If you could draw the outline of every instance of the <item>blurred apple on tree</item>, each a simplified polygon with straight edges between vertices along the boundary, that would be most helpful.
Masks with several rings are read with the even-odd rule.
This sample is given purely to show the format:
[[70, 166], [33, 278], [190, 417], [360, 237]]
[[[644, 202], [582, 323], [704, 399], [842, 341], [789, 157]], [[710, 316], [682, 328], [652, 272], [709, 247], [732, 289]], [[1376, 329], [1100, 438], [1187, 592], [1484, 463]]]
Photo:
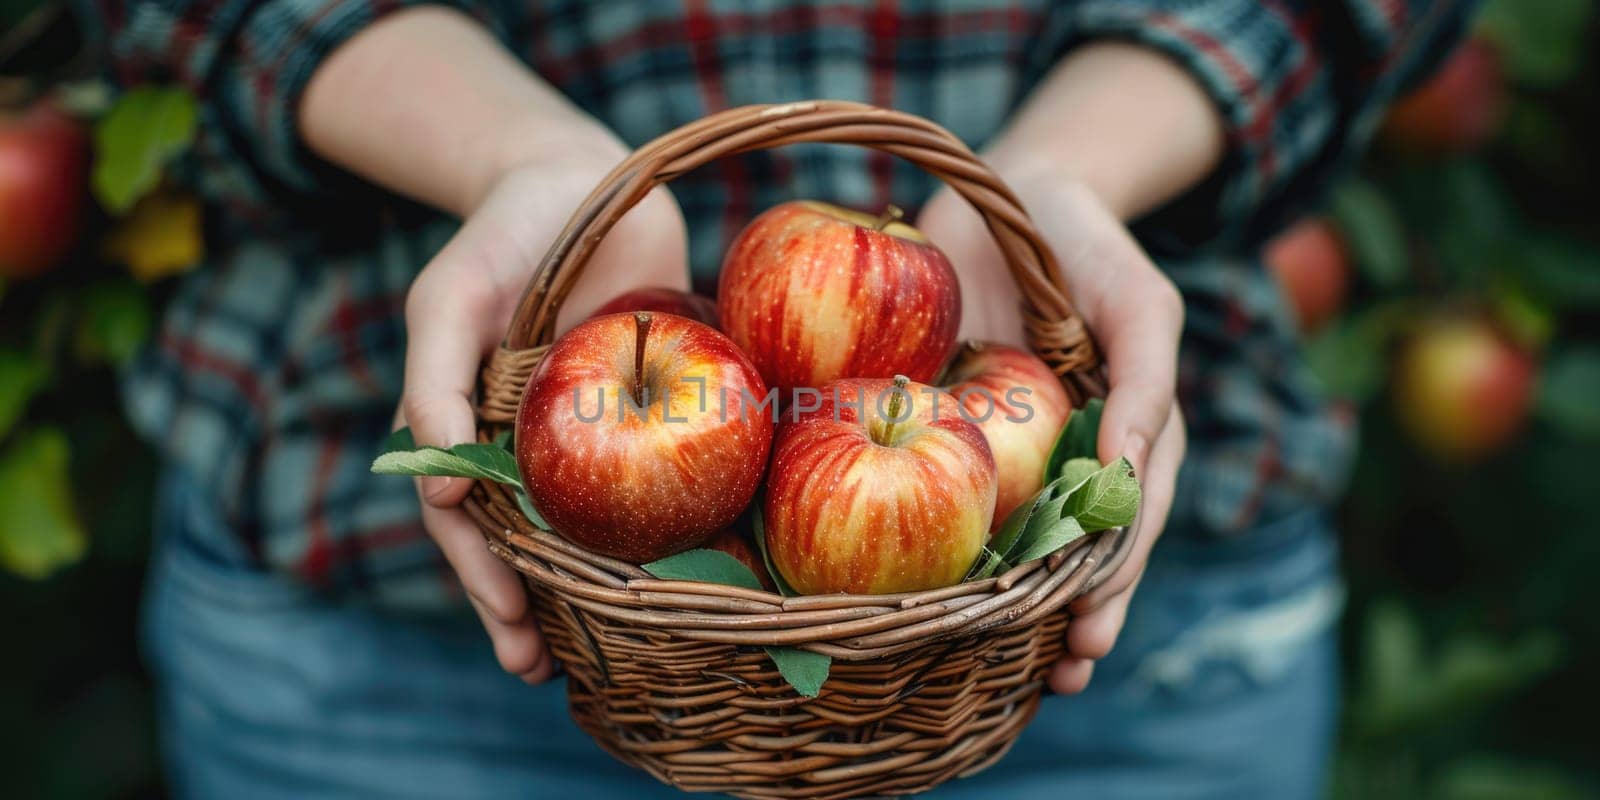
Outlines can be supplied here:
[[1499, 52], [1491, 41], [1475, 37], [1462, 44], [1424, 84], [1403, 97], [1392, 107], [1382, 129], [1383, 139], [1401, 149], [1420, 152], [1451, 153], [1469, 152], [1482, 146], [1498, 133], [1506, 117], [1510, 96]]
[[61, 261], [76, 243], [87, 195], [86, 179], [89, 157], [87, 136], [78, 122], [47, 102], [39, 102], [18, 113], [0, 112], [0, 276], [15, 279], [37, 276]]
[[1329, 219], [1314, 217], [1297, 223], [1269, 242], [1264, 253], [1264, 260], [1281, 285], [1293, 309], [1302, 332], [1311, 333], [1321, 329], [1343, 309], [1348, 294], [1351, 274], [1350, 259], [1342, 235]]
[[1533, 355], [1507, 338], [1487, 320], [1469, 317], [1441, 317], [1428, 320], [1405, 341], [1396, 364], [1395, 391], [1396, 415], [1421, 446], [1439, 457], [1451, 460], [1473, 460], [1503, 447], [1518, 433], [1528, 418], [1538, 368]]

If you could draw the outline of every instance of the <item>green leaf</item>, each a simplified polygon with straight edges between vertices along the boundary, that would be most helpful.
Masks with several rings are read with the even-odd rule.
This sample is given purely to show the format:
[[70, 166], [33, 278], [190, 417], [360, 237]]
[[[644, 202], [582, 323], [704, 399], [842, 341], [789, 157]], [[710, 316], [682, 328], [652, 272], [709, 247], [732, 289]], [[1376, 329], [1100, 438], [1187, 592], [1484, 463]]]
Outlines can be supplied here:
[[1514, 245], [1507, 266], [1536, 297], [1555, 308], [1583, 310], [1600, 308], [1600, 253], [1586, 242], [1558, 235], [1534, 234], [1523, 238]]
[[1123, 526], [1132, 522], [1137, 513], [1141, 498], [1141, 490], [1130, 462], [1125, 458], [1121, 458], [1095, 473], [1069, 494], [1065, 512], [1075, 518], [1086, 533]]
[[1006, 519], [1002, 525], [992, 536], [965, 580], [980, 580], [990, 577], [1005, 563], [1007, 557], [1022, 537], [1030, 521], [1039, 510], [1056, 498], [1054, 491], [1062, 485], [1059, 479], [1045, 485], [1030, 501], [1019, 505]]
[[481, 480], [491, 480], [510, 485], [520, 487], [521, 483], [515, 458], [504, 449], [496, 445], [471, 443], [457, 445], [447, 450], [434, 447], [423, 447], [408, 451], [393, 451], [382, 454], [372, 464], [371, 471], [380, 474], [445, 477], [463, 477]]
[[744, 564], [729, 554], [717, 550], [705, 549], [694, 549], [642, 565], [645, 570], [661, 579], [695, 581], [741, 587], [760, 591], [765, 590], [756, 575]]
[[19, 437], [0, 455], [0, 564], [13, 573], [30, 579], [40, 579], [82, 558], [87, 548], [87, 537], [73, 506], [68, 468], [69, 446], [65, 435], [55, 428], [42, 428]]
[[1383, 388], [1388, 366], [1386, 354], [1395, 336], [1417, 312], [1412, 304], [1404, 301], [1386, 301], [1349, 317], [1340, 319], [1305, 343], [1303, 351], [1308, 366], [1327, 392], [1338, 397], [1364, 403]]
[[1086, 531], [1076, 518], [1068, 516], [1057, 519], [1047, 526], [1041, 525], [1038, 533], [1025, 542], [1019, 543], [1018, 552], [1008, 558], [1011, 563], [1021, 564], [1050, 555], [1067, 544], [1086, 535]]
[[1488, 754], [1467, 755], [1444, 767], [1435, 784], [1435, 790], [1427, 796], [1441, 800], [1593, 800], [1594, 795], [1580, 774], [1568, 772], [1551, 765], [1511, 760]]
[[787, 597], [799, 596], [798, 592], [787, 582], [773, 562], [766, 540], [764, 518], [761, 509], [761, 502], [759, 498], [752, 506], [751, 518], [753, 533], [753, 538], [761, 555], [766, 568], [780, 594]]
[[32, 397], [43, 385], [48, 375], [46, 368], [30, 355], [14, 351], [0, 350], [0, 438], [4, 437], [21, 417]]
[[831, 657], [792, 647], [766, 647], [765, 650], [787, 682], [800, 694], [807, 697], [817, 697], [828, 675], [831, 665]]
[[184, 90], [175, 88], [141, 87], [124, 94], [97, 126], [95, 133], [96, 153], [92, 184], [97, 198], [106, 209], [115, 214], [123, 213], [159, 184], [163, 170], [170, 161], [187, 150], [197, 131], [198, 113], [196, 100]]
[[1416, 682], [1425, 680], [1422, 637], [1417, 620], [1409, 610], [1395, 602], [1385, 600], [1374, 607], [1364, 625], [1365, 687], [1367, 700], [1375, 719], [1392, 718], [1405, 706]]
[[1483, 6], [1477, 20], [1476, 31], [1493, 41], [1510, 77], [1518, 83], [1532, 87], [1552, 87], [1572, 77], [1577, 71], [1589, 41], [1592, 4], [1589, 0], [1492, 0]]
[[409, 427], [403, 427], [392, 432], [383, 444], [380, 454], [405, 451], [412, 451], [417, 449], [414, 437]]
[[1404, 283], [1409, 273], [1409, 260], [1405, 234], [1398, 215], [1389, 201], [1379, 190], [1366, 181], [1356, 179], [1343, 184], [1333, 196], [1331, 212], [1357, 266], [1374, 285], [1390, 290]]
[[1066, 487], [1074, 488], [1100, 470], [1103, 466], [1096, 458], [1087, 457], [1070, 459], [1061, 468], [1059, 478]]
[[1053, 446], [1045, 468], [1044, 482], [1048, 483], [1060, 475], [1060, 469], [1070, 460], [1080, 458], [1096, 458], [1098, 433], [1105, 402], [1098, 398], [1090, 399], [1083, 408], [1074, 410]]
[[124, 364], [135, 354], [148, 337], [152, 324], [152, 315], [144, 292], [139, 286], [127, 281], [102, 281], [91, 286], [83, 299], [75, 339], [75, 350], [79, 359], [86, 363]]
[[[1552, 353], [1545, 364], [1537, 392], [1536, 415], [1565, 432], [1600, 438], [1600, 359], [1600, 345], [1563, 348]], [[3, 419], [0, 419], [0, 431], [4, 430]]]

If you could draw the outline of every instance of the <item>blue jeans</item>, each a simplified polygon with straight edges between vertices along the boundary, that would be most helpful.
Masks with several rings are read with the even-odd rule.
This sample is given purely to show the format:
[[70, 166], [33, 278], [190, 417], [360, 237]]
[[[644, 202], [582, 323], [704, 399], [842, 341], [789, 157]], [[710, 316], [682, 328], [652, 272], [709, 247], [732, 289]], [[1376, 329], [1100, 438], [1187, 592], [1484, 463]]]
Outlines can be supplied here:
[[[420, 620], [326, 601], [281, 577], [226, 565], [186, 542], [217, 539], [221, 519], [189, 482], [171, 476], [163, 483], [158, 523], [160, 539], [144, 611], [145, 643], [158, 683], [164, 750], [175, 795], [194, 798], [384, 798], [669, 797], [677, 794], [607, 756], [571, 723], [560, 681], [532, 688], [499, 670], [486, 638], [469, 613]], [[931, 798], [1312, 798], [1320, 794], [1337, 708], [1337, 663], [1333, 628], [1342, 599], [1332, 536], [1322, 516], [1309, 513], [1255, 531], [1238, 542], [1202, 545], [1171, 531], [1157, 547], [1117, 648], [1097, 669], [1089, 690], [1075, 697], [1050, 697], [1010, 754], [988, 772], [938, 788]]]

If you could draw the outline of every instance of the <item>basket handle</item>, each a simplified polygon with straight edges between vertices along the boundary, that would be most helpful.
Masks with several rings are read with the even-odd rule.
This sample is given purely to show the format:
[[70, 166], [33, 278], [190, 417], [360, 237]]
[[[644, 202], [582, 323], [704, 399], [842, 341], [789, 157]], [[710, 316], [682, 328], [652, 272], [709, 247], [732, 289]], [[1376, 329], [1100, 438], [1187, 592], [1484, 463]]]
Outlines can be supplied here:
[[775, 105], [753, 105], [726, 110], [672, 131], [640, 147], [607, 175], [574, 214], [543, 259], [520, 300], [504, 343], [486, 370], [485, 413], [506, 402], [492, 402], [488, 395], [517, 395], [543, 348], [553, 340], [557, 312], [596, 248], [618, 219], [656, 187], [720, 157], [804, 142], [849, 143], [889, 153], [921, 167], [950, 185], [982, 215], [1022, 293], [1022, 320], [1029, 345], [1061, 379], [1075, 406], [1107, 391], [1096, 344], [1075, 311], [1055, 257], [1010, 189], [955, 136], [933, 122], [913, 115], [854, 102], [821, 100]]

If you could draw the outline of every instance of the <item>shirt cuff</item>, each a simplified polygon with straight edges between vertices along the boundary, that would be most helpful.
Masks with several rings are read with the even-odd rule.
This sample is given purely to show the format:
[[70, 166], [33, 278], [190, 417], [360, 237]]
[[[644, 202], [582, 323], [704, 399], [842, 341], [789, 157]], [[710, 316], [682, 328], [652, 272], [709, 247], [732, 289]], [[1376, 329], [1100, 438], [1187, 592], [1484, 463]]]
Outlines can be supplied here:
[[479, 20], [503, 43], [508, 37], [490, 9], [472, 0], [270, 0], [256, 5], [239, 27], [229, 55], [222, 63], [218, 93], [225, 99], [221, 110], [228, 126], [245, 139], [262, 171], [298, 191], [316, 190], [326, 166], [304, 146], [297, 123], [298, 106], [311, 77], [326, 57], [356, 33], [389, 14], [414, 6], [433, 5], [456, 8]]
[[1134, 42], [1161, 52], [1181, 65], [1195, 78], [1219, 110], [1225, 129], [1227, 152], [1217, 172], [1182, 203], [1192, 213], [1197, 200], [1204, 207], [1196, 230], [1210, 230], [1223, 238], [1283, 189], [1324, 149], [1335, 127], [1337, 107], [1328, 89], [1328, 76], [1304, 22], [1276, 4], [1222, 0], [1179, 2], [1102, 0], [1072, 4], [1062, 29], [1071, 38], [1067, 45], [1108, 38]]

